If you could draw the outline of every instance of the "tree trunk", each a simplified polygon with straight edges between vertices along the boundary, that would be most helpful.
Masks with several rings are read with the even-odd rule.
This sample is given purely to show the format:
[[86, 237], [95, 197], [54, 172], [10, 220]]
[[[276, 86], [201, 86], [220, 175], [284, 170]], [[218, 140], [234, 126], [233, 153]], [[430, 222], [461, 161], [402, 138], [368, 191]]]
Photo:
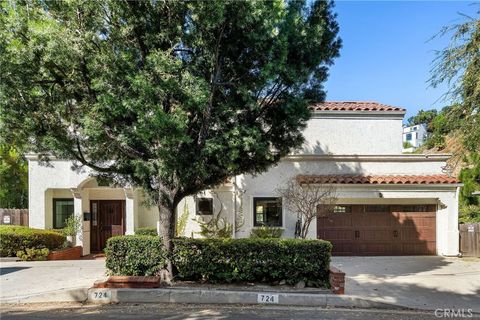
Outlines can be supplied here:
[[173, 247], [172, 240], [175, 235], [175, 205], [168, 206], [163, 204], [158, 204], [160, 227], [160, 231], [162, 239], [163, 245], [167, 253], [167, 273], [165, 276], [165, 280], [167, 283], [171, 283], [173, 279], [173, 267], [171, 259], [173, 251]]

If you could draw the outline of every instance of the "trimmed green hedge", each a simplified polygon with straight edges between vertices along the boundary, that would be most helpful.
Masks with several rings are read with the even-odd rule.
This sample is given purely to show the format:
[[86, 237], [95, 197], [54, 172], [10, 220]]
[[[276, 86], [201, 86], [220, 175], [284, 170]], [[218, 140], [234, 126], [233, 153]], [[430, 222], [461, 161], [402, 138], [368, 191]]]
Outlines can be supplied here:
[[284, 280], [289, 284], [294, 284], [301, 280], [311, 285], [326, 286], [328, 282], [329, 266], [332, 246], [330, 242], [318, 240], [283, 239], [175, 239], [174, 244], [174, 264], [178, 271], [179, 277], [194, 280], [203, 279], [213, 282], [271, 282]]
[[46, 248], [50, 250], [54, 250], [62, 246], [66, 239], [65, 235], [49, 230], [35, 229], [22, 226], [0, 225], [0, 256], [5, 257], [15, 257], [18, 251], [24, 251], [27, 249], [37, 249]]
[[144, 228], [139, 228], [135, 231], [135, 235], [143, 235], [154, 236], [158, 236], [157, 229], [156, 227], [142, 227]]
[[132, 235], [126, 236], [117, 236], [109, 238], [105, 249], [106, 259], [106, 266], [110, 271], [112, 275], [139, 276], [149, 276], [153, 275], [158, 271], [166, 266], [166, 255], [162, 247], [162, 243], [160, 237], [156, 236]]
[[[201, 239], [179, 238], [173, 240], [174, 248], [172, 260], [178, 277], [185, 280], [206, 280], [213, 283], [218, 282], [272, 282], [284, 280], [289, 284], [294, 284], [301, 280], [312, 286], [328, 286], [328, 271], [332, 246], [329, 242], [320, 240], [282, 239]], [[161, 247], [161, 241], [160, 237], [144, 236], [120, 236], [108, 239], [106, 251], [107, 267], [113, 275], [151, 275], [165, 267], [165, 253]]]

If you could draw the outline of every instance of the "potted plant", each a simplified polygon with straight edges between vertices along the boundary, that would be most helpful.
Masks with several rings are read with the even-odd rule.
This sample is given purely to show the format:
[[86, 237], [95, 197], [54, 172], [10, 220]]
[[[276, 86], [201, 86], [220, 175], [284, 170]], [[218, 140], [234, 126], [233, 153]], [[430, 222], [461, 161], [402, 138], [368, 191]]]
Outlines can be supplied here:
[[70, 247], [74, 247], [75, 245], [75, 241], [77, 233], [79, 233], [81, 229], [81, 223], [82, 221], [80, 217], [72, 215], [65, 221], [65, 226], [62, 230], [63, 233], [66, 237], [68, 243]]

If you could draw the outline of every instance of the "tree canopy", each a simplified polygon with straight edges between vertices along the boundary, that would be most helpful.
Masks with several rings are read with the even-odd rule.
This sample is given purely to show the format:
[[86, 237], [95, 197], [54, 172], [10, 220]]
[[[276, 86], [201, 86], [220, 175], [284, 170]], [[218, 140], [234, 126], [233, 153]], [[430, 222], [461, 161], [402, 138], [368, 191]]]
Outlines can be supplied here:
[[427, 128], [431, 131], [430, 125], [433, 120], [437, 115], [437, 110], [435, 109], [428, 110], [424, 111], [423, 109], [420, 109], [417, 114], [413, 116], [408, 118], [407, 123], [408, 126], [411, 126], [421, 124], [427, 124]]
[[339, 53], [338, 26], [331, 1], [136, 1], [25, 1], [2, 1], [0, 20], [0, 109], [0, 133], [5, 140], [14, 138], [29, 142], [31, 150], [40, 154], [45, 159], [51, 156], [74, 160], [80, 165], [86, 165], [117, 182], [143, 188], [151, 200], [159, 206], [164, 236], [173, 236], [174, 208], [183, 197], [220, 184], [230, 177], [244, 173], [259, 174], [303, 142], [302, 130], [310, 114], [307, 105], [312, 101], [321, 101], [325, 95], [322, 85], [328, 74], [328, 67]]
[[438, 52], [432, 68], [432, 75], [430, 82], [434, 87], [442, 83], [448, 83], [450, 88], [445, 97], [453, 101], [452, 106], [446, 111], [446, 117], [451, 127], [461, 127], [464, 135], [464, 143], [466, 148], [471, 151], [476, 152], [480, 152], [480, 49], [480, 9], [475, 17], [463, 16], [466, 20], [462, 23], [443, 28], [439, 35], [444, 36], [452, 34], [449, 46], [443, 50]]

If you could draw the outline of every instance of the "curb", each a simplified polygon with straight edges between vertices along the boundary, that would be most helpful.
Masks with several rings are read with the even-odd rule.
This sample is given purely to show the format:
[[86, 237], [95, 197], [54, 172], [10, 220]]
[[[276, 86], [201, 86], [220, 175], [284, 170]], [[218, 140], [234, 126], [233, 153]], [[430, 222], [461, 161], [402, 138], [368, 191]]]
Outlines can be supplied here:
[[97, 304], [120, 303], [183, 303], [206, 304], [259, 304], [320, 307], [322, 308], [331, 307], [377, 308], [378, 309], [407, 309], [404, 307], [400, 306], [349, 295], [321, 294], [290, 293], [274, 292], [212, 290], [198, 289], [174, 289], [170, 288], [152, 289], [122, 289], [90, 288], [87, 295], [87, 302]]
[[10, 304], [33, 303], [56, 302], [84, 302], [87, 300], [89, 288], [76, 288], [72, 289], [61, 290], [46, 292], [24, 296], [17, 296], [9, 298], [4, 298], [0, 299], [0, 304]]

